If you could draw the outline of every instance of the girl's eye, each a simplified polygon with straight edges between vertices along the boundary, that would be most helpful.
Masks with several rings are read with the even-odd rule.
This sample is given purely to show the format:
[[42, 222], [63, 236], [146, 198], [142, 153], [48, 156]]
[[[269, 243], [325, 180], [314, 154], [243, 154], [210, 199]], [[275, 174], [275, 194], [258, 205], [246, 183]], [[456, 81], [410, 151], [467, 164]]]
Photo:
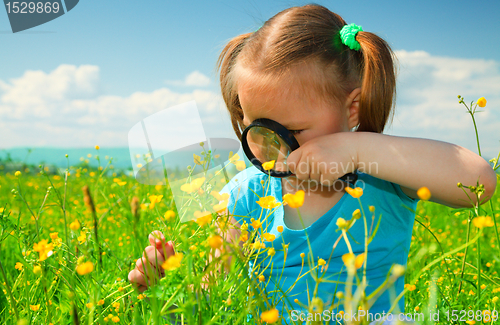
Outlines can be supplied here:
[[294, 135], [296, 135], [300, 134], [303, 130], [290, 130], [288, 131]]

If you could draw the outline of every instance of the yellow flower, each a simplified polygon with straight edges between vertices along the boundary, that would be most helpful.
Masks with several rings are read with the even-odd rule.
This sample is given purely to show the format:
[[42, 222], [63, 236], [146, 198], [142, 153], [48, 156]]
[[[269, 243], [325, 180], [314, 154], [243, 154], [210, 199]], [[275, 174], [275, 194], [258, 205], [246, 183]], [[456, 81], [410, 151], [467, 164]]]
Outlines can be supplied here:
[[263, 233], [265, 234], [262, 234], [262, 236], [265, 240], [270, 242], [274, 241], [276, 237], [275, 236], [274, 234], [267, 233]]
[[224, 200], [217, 204], [213, 205], [214, 212], [221, 213], [227, 208], [228, 200]]
[[76, 220], [70, 224], [70, 229], [74, 231], [78, 230], [80, 227], [80, 222], [79, 224], [78, 220]]
[[43, 240], [38, 243], [35, 243], [34, 246], [33, 250], [37, 252], [39, 252], [39, 260], [42, 261], [46, 260], [51, 254], [52, 256], [52, 250], [54, 246], [54, 244], [48, 244], [48, 240]]
[[369, 211], [373, 213], [375, 210], [375, 206], [369, 206]]
[[265, 280], [265, 276], [264, 275], [260, 275], [259, 277], [259, 281], [262, 282], [266, 281]]
[[234, 163], [236, 167], [237, 170], [239, 171], [243, 171], [246, 167], [246, 165], [244, 161], [243, 160], [239, 160]]
[[481, 107], [485, 107], [487, 102], [485, 98], [483, 97], [479, 98], [477, 101], [477, 105]]
[[259, 204], [262, 208], [267, 209], [272, 209], [280, 205], [280, 203], [276, 201], [276, 198], [272, 196], [265, 196], [267, 197], [262, 197], [255, 203]]
[[153, 209], [155, 205], [155, 204], [160, 202], [163, 196], [164, 195], [151, 195], [150, 194], [149, 199], [151, 202], [149, 209]]
[[99, 300], [97, 304], [100, 305], [98, 306], [104, 305], [105, 302], [104, 299], [100, 299], [102, 300]]
[[127, 183], [126, 181], [122, 181], [122, 180], [118, 178], [115, 178], [112, 180], [120, 186], [122, 186], [126, 184]]
[[210, 212], [206, 211], [203, 212], [197, 211], [193, 213], [195, 214], [194, 215], [197, 219], [194, 221], [201, 227], [211, 222], [212, 218], [212, 214]]
[[18, 269], [16, 270], [22, 271], [24, 266], [22, 263], [18, 262], [15, 264], [15, 269]]
[[431, 193], [427, 187], [421, 187], [417, 192], [418, 197], [422, 200], [426, 201], [430, 199], [431, 195]]
[[99, 150], [100, 148], [97, 144], [95, 147], [96, 150]]
[[89, 261], [88, 261], [77, 266], [76, 270], [79, 275], [85, 275], [93, 271], [93, 263]]
[[54, 240], [58, 238], [58, 232], [53, 232], [55, 233], [50, 233], [50, 237], [53, 241]]
[[416, 285], [412, 284], [408, 284], [404, 286], [410, 291], [412, 291], [416, 290]]
[[327, 263], [326, 262], [324, 259], [320, 258], [319, 257], [318, 264], [319, 266], [323, 266]]
[[238, 154], [237, 153], [233, 155], [232, 150], [229, 154], [229, 161], [234, 164], [236, 164], [234, 163], [240, 159], [240, 158]]
[[38, 311], [40, 308], [40, 304], [36, 305], [30, 305], [30, 309], [33, 311]]
[[353, 213], [352, 216], [354, 219], [358, 219], [361, 218], [361, 214], [360, 209], [356, 209]]
[[198, 165], [202, 165], [203, 163], [200, 156], [197, 155], [193, 153], [193, 159], [195, 164]]
[[275, 160], [270, 160], [272, 161], [264, 162], [262, 165], [263, 169], [265, 170], [269, 170], [273, 169], [275, 164]]
[[200, 177], [202, 178], [197, 178], [190, 182], [191, 183], [184, 184], [181, 186], [181, 190], [189, 194], [196, 191], [201, 188], [205, 180], [205, 177]]
[[77, 237], [77, 239], [79, 242], [79, 244], [83, 244], [86, 240], [87, 237], [85, 232], [81, 231], [80, 236]]
[[269, 310], [262, 313], [260, 317], [262, 322], [265, 322], [271, 324], [276, 322], [279, 318], [279, 313], [277, 309], [273, 308]]
[[284, 229], [283, 226], [281, 226], [281, 225], [277, 227], [278, 232], [281, 232], [279, 233], [283, 232]]
[[339, 217], [336, 222], [336, 226], [337, 224], [338, 228], [345, 229], [347, 227], [348, 223], [346, 220], [340, 217]]
[[486, 217], [482, 216], [481, 216], [474, 218], [472, 221], [475, 227], [476, 226], [478, 228], [489, 227], [493, 227], [494, 225], [494, 223], [491, 217], [487, 216]]
[[215, 249], [217, 249], [221, 247], [223, 243], [223, 239], [219, 236], [217, 235], [213, 235], [208, 238], [208, 242], [209, 246]]
[[245, 232], [242, 232], [240, 237], [240, 241], [245, 242], [248, 240], [248, 232], [244, 231]]
[[33, 267], [33, 273], [36, 275], [41, 275], [42, 271], [42, 268], [38, 265], [37, 265]]
[[358, 187], [354, 188], [347, 187], [346, 186], [345, 191], [349, 194], [354, 198], [358, 198], [362, 196], [363, 194], [363, 189]]
[[210, 194], [215, 197], [218, 201], [222, 201], [230, 199], [229, 198], [229, 193], [225, 193], [221, 194], [219, 192], [215, 191], [211, 191], [211, 193]]
[[499, 298], [496, 296], [492, 298], [492, 302], [494, 303], [498, 302]]
[[173, 210], [169, 210], [165, 212], [164, 216], [165, 220], [169, 221], [171, 219], [175, 217], [175, 212]]
[[255, 220], [253, 217], [251, 220], [251, 224], [254, 229], [258, 229], [262, 226], [262, 222], [259, 220]]
[[20, 171], [16, 171], [15, 174], [16, 178], [17, 177], [21, 176], [21, 172]]
[[180, 267], [183, 256], [183, 254], [181, 253], [177, 253], [167, 258], [169, 259], [167, 259], [162, 265], [162, 268], [168, 271], [173, 270], [179, 267]]
[[118, 316], [114, 316], [112, 319], [113, 322], [116, 323], [120, 322], [120, 318]]
[[86, 304], [86, 306], [89, 310], [90, 309], [93, 307], [93, 304], [94, 303], [90, 302]]
[[283, 201], [284, 201], [292, 208], [298, 208], [302, 206], [304, 202], [305, 194], [304, 190], [300, 190], [293, 194], [288, 193], [283, 196]]
[[269, 248], [268, 252], [268, 256], [274, 256], [275, 254], [275, 250], [272, 246], [271, 248]]
[[347, 253], [342, 256], [342, 259], [344, 263], [348, 268], [352, 266], [354, 266], [355, 269], [358, 269], [363, 265], [365, 257], [364, 255], [366, 255], [364, 253], [357, 256], [351, 253]]
[[355, 268], [357, 269], [361, 268], [362, 264], [363, 265], [365, 258], [365, 254], [363, 253], [356, 256], [355, 261]]

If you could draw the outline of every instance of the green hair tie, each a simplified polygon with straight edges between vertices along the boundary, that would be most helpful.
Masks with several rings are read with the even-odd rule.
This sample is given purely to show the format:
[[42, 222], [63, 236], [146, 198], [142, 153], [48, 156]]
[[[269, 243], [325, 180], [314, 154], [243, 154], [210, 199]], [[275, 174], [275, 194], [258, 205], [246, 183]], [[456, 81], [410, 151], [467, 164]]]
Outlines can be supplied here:
[[361, 47], [360, 46], [359, 42], [355, 39], [356, 34], [360, 31], [363, 31], [362, 27], [354, 24], [350, 24], [348, 25], [344, 25], [340, 31], [340, 35], [342, 43], [347, 46], [351, 49], [354, 50], [359, 51]]

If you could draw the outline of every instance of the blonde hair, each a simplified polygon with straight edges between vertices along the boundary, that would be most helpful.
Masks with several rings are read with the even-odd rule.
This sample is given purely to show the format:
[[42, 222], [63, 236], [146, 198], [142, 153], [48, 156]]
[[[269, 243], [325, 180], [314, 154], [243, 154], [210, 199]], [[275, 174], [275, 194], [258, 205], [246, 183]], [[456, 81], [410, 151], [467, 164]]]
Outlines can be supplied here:
[[357, 33], [356, 40], [360, 43], [361, 51], [355, 51], [342, 44], [339, 33], [341, 28], [347, 23], [339, 16], [321, 5], [308, 5], [300, 7], [292, 7], [277, 14], [270, 19], [256, 32], [239, 35], [228, 42], [222, 51], [217, 62], [217, 68], [220, 72], [220, 80], [222, 95], [230, 115], [234, 131], [240, 139], [243, 128], [243, 112], [238, 98], [237, 87], [238, 76], [242, 67], [267, 84], [275, 83], [286, 79], [292, 69], [302, 64], [308, 64], [315, 79], [313, 83], [315, 89], [325, 100], [336, 101], [343, 101], [350, 92], [356, 88], [361, 87], [359, 110], [359, 123], [356, 130], [381, 133], [393, 111], [395, 95], [395, 69], [393, 59], [394, 55], [389, 46], [384, 40], [372, 33], [362, 31]]

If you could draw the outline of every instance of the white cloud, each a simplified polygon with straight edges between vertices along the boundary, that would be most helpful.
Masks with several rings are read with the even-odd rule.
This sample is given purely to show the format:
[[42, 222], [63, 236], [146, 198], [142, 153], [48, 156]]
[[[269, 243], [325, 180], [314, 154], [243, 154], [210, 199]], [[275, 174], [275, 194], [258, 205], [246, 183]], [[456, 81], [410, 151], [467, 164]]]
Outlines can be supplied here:
[[179, 86], [203, 87], [210, 85], [211, 81], [210, 78], [198, 71], [195, 71], [186, 76], [184, 80], [168, 80], [167, 79], [166, 84], [170, 85]]
[[[17, 146], [32, 146], [75, 147], [92, 146], [96, 144], [111, 146], [127, 146], [127, 134], [132, 126], [151, 115], [179, 104], [195, 100], [208, 137], [222, 137], [232, 132], [229, 120], [225, 113], [221, 96], [211, 91], [198, 89], [184, 93], [175, 92], [167, 88], [161, 88], [151, 92], [136, 92], [125, 97], [102, 94], [99, 75], [99, 67], [87, 65], [78, 66], [62, 65], [48, 73], [37, 71], [26, 71], [21, 77], [5, 81], [0, 80], [0, 148], [7, 148]], [[180, 121], [178, 126], [186, 125]], [[214, 120], [213, 116], [220, 117]]]
[[500, 130], [500, 62], [492, 60], [455, 58], [434, 56], [422, 51], [409, 52], [401, 50], [396, 52], [400, 65], [397, 89], [397, 104], [396, 113], [390, 134], [430, 138], [455, 143], [477, 152], [474, 129], [470, 116], [463, 105], [458, 104], [457, 95], [462, 95], [468, 103], [481, 97], [485, 97], [488, 101], [487, 106], [475, 115], [484, 157], [496, 156], [500, 148], [500, 133], [494, 130]]

